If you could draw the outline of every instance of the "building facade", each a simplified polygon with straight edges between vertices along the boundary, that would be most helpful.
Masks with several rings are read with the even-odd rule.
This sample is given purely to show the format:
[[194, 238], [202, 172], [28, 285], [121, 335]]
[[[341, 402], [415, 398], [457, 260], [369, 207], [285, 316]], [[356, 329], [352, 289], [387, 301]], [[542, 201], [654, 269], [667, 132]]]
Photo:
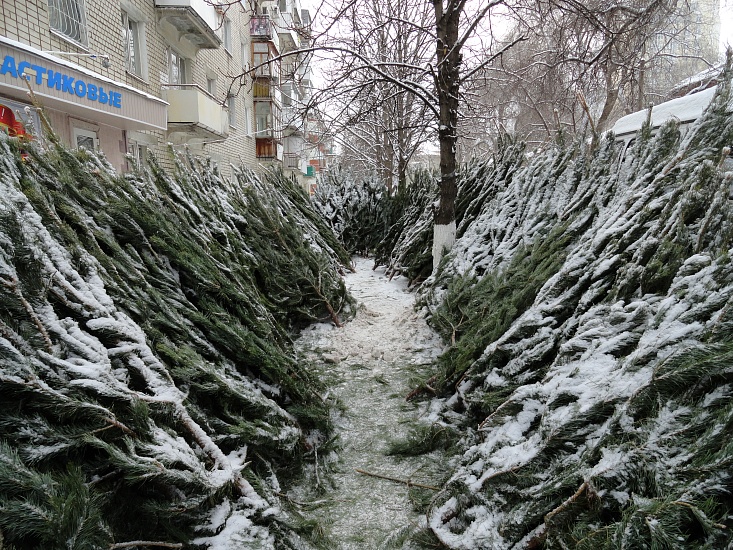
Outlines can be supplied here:
[[[163, 166], [171, 167], [170, 148], [188, 147], [194, 154], [209, 156], [226, 176], [231, 175], [232, 166], [243, 164], [252, 168], [280, 164], [302, 183], [307, 175], [307, 161], [292, 161], [292, 155], [307, 159], [307, 150], [289, 150], [286, 160], [282, 116], [283, 88], [291, 98], [293, 82], [281, 77], [282, 50], [295, 51], [308, 39], [309, 16], [292, 0], [255, 3], [244, 2], [215, 4], [209, 0], [0, 0], [0, 106], [6, 106], [8, 113], [32, 128], [38, 124], [31, 98], [41, 105], [53, 130], [67, 145], [100, 149], [118, 171], [130, 170], [135, 160], [143, 164], [150, 151]], [[267, 51], [262, 52], [263, 29], [274, 25]], [[309, 57], [293, 55], [307, 64]]]
[[255, 117], [256, 153], [259, 162], [267, 164], [282, 164], [285, 173], [305, 188], [310, 188], [320, 168], [315, 166], [313, 160], [319, 154], [317, 148], [313, 147], [308, 122], [312, 115], [307, 115], [312, 86], [310, 61], [312, 56], [308, 49], [311, 45], [309, 33], [311, 22], [308, 10], [301, 9], [298, 0], [265, 0], [259, 4], [251, 20], [250, 35], [253, 42], [254, 92], [253, 96]]
[[644, 100], [637, 105], [640, 110], [650, 102], [657, 104], [670, 99], [679, 93], [678, 87], [684, 87], [684, 81], [695, 77], [702, 72], [718, 67], [723, 54], [720, 48], [720, 0], [692, 0], [685, 5], [686, 16], [674, 19], [665, 35], [656, 36], [648, 48], [656, 54], [646, 72], [640, 78], [645, 90]]

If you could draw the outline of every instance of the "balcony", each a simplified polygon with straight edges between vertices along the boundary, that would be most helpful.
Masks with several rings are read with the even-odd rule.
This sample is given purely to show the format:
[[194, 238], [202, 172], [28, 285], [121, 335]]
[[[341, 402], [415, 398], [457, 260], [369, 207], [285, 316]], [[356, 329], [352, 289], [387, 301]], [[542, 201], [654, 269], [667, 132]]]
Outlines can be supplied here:
[[288, 129], [291, 135], [294, 133], [302, 134], [304, 125], [302, 109], [294, 106], [287, 106], [282, 109], [281, 121], [283, 128]]
[[250, 22], [250, 34], [253, 39], [268, 40], [272, 40], [275, 35], [274, 26], [269, 15], [252, 15]]
[[274, 101], [276, 94], [276, 88], [273, 84], [268, 81], [256, 80], [253, 84], [253, 97], [255, 101], [260, 100], [265, 100]]
[[283, 147], [274, 137], [256, 137], [256, 157], [260, 160], [282, 160], [283, 154]]
[[284, 51], [288, 51], [298, 49], [300, 40], [296, 30], [300, 25], [300, 23], [295, 21], [291, 13], [282, 12], [279, 19], [276, 23], [277, 31], [281, 42], [281, 46]]
[[255, 66], [254, 75], [257, 78], [267, 78], [275, 80], [279, 80], [280, 70], [275, 60], [270, 62], [264, 62], [259, 64]]
[[284, 165], [286, 169], [296, 170], [300, 169], [300, 158], [298, 154], [292, 153], [284, 153]]
[[218, 138], [225, 137], [228, 133], [228, 114], [226, 109], [210, 95], [197, 85], [193, 84], [163, 86], [163, 95], [165, 100], [169, 102], [168, 113], [168, 132], [181, 132], [187, 134], [191, 137], [204, 138]]
[[205, 0], [155, 0], [155, 6], [161, 22], [165, 22], [174, 28], [179, 38], [184, 38], [197, 48], [216, 49], [222, 44], [215, 30], [218, 28], [217, 15], [215, 7]]

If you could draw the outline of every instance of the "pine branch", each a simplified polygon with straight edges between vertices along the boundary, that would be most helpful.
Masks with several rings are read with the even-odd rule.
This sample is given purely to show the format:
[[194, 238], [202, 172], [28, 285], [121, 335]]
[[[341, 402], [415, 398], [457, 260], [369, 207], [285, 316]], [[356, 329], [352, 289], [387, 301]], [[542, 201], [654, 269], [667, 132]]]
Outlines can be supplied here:
[[549, 525], [552, 521], [554, 517], [565, 510], [579, 499], [583, 494], [585, 492], [590, 489], [590, 485], [588, 481], [584, 481], [580, 486], [573, 495], [566, 500], [560, 505], [545, 515], [544, 520], [546, 525]]
[[105, 422], [109, 424], [108, 426], [91, 431], [90, 434], [94, 434], [116, 427], [123, 431], [125, 433], [133, 437], [137, 437], [135, 433], [129, 428], [122, 423], [115, 419], [111, 418], [105, 418]]
[[0, 277], [0, 284], [11, 290], [17, 297], [42, 336], [48, 353], [53, 353], [53, 345], [49, 335], [30, 303], [25, 298], [19, 286], [19, 282], [17, 277], [11, 277], [10, 280]]
[[[673, 505], [683, 506], [688, 508], [694, 511], [699, 512], [698, 508], [692, 504], [684, 501], [677, 500], [672, 502]], [[709, 524], [719, 529], [725, 530], [729, 528], [726, 525], [713, 522]]]

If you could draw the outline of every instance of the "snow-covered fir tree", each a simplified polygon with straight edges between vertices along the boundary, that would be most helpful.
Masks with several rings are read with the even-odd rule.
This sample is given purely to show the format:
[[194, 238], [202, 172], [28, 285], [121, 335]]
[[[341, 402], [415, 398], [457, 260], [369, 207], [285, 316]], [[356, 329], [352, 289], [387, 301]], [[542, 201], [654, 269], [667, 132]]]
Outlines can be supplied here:
[[[408, 396], [424, 399], [425, 423], [404, 446], [423, 452], [439, 447], [452, 450], [455, 457], [443, 487], [426, 508], [425, 523], [415, 531], [421, 541], [428, 533], [433, 545], [457, 549], [568, 548], [725, 548], [731, 545], [733, 522], [731, 430], [733, 426], [731, 347], [733, 284], [731, 204], [733, 174], [728, 156], [733, 133], [729, 84], [723, 84], [704, 116], [683, 132], [674, 121], [653, 132], [647, 124], [628, 151], [609, 134], [598, 142], [564, 144], [565, 136], [539, 151], [528, 152], [522, 143], [506, 137], [490, 158], [463, 167], [457, 200], [457, 243], [420, 290], [420, 301], [429, 319], [450, 344], [430, 376]], [[411, 222], [392, 224], [401, 234], [390, 243], [412, 242], [431, 233], [405, 207], [402, 215]], [[400, 243], [387, 256], [399, 258]], [[426, 201], [419, 210], [421, 216], [430, 208]]]
[[[189, 157], [177, 157], [177, 173], [167, 174], [150, 158], [150, 170], [119, 176], [103, 159], [85, 151], [71, 152], [52, 141], [46, 153], [0, 134], [0, 395], [0, 546], [9, 548], [80, 549], [143, 546], [207, 548], [224, 542], [250, 548], [305, 548], [307, 531], [281, 507], [281, 481], [291, 478], [308, 459], [314, 442], [328, 440], [331, 427], [329, 404], [321, 395], [323, 388], [293, 351], [289, 328], [322, 317], [337, 322], [351, 303], [338, 272], [351, 261], [299, 190], [278, 172], [261, 177], [242, 169], [233, 181], [224, 180], [214, 167]], [[21, 144], [31, 155], [21, 156]]]

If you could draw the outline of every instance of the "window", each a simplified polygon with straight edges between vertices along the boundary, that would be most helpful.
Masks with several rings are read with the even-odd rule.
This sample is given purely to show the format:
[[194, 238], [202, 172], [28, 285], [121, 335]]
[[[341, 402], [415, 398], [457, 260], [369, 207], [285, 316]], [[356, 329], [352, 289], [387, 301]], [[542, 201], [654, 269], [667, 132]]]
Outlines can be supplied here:
[[293, 90], [291, 81], [286, 83], [282, 84], [281, 88], [282, 92], [282, 102], [283, 106], [292, 106], [292, 96]]
[[122, 36], [125, 55], [125, 67], [127, 71], [139, 77], [143, 77], [143, 48], [142, 48], [144, 33], [144, 25], [130, 17], [127, 12], [122, 11]]
[[74, 142], [75, 142], [77, 148], [82, 148], [93, 151], [98, 149], [98, 140], [96, 132], [75, 127], [73, 129]]
[[211, 95], [215, 97], [217, 92], [217, 81], [216, 77], [207, 77], [207, 92]]
[[282, 65], [282, 73], [281, 75], [283, 80], [294, 80], [296, 72], [296, 64], [291, 60]]
[[236, 124], [236, 107], [235, 109], [236, 103], [236, 97], [230, 94], [227, 98], [228, 111], [229, 125], [235, 128]]
[[138, 164], [141, 168], [146, 168], [148, 161], [147, 156], [148, 158], [148, 147], [145, 145], [138, 144], [136, 148], [136, 156]]
[[277, 63], [271, 60], [271, 57], [269, 47], [267, 43], [257, 42], [253, 44], [253, 66], [255, 69], [255, 76], [270, 76], [274, 78], [277, 78], [279, 74]]
[[245, 105], [244, 110], [244, 129], [246, 135], [251, 136], [252, 130], [251, 109]]
[[241, 65], [243, 70], [247, 70], [247, 64], [249, 59], [248, 52], [248, 46], [245, 40], [241, 40]]
[[228, 52], [232, 52], [232, 43], [231, 22], [228, 18], [224, 17], [222, 21], [222, 40], [224, 48]]
[[266, 64], [269, 58], [269, 48], [267, 44], [258, 42], [253, 44], [253, 65], [256, 69], [256, 74], [259, 76], [269, 75], [269, 66]]
[[87, 47], [88, 42], [84, 4], [84, 0], [48, 0], [50, 27], [55, 31], [77, 43]]
[[170, 47], [168, 51], [169, 84], [174, 85], [189, 83], [187, 60], [177, 52]]
[[132, 153], [138, 168], [143, 169], [148, 166], [148, 162], [147, 158], [149, 149], [147, 145], [135, 142], [131, 142]]
[[256, 132], [258, 137], [264, 137], [266, 136], [271, 137], [273, 133], [273, 120], [271, 106], [270, 102], [255, 102], [255, 118]]

